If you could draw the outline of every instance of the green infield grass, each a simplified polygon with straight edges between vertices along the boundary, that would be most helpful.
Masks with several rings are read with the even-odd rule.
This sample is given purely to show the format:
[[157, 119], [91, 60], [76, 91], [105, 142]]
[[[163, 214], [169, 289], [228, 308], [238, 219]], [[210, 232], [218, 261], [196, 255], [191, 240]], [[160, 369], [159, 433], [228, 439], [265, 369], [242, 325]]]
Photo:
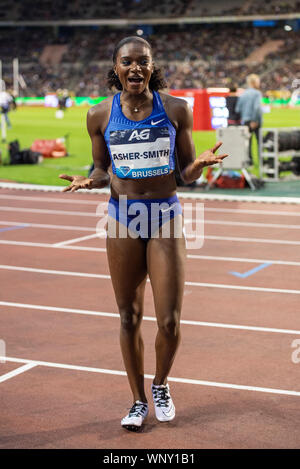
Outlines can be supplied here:
[[[62, 173], [87, 175], [88, 169], [92, 162], [91, 145], [86, 128], [86, 121], [87, 107], [77, 107], [69, 109], [65, 112], [63, 120], [55, 117], [56, 109], [51, 108], [29, 107], [20, 107], [15, 111], [10, 112], [9, 117], [13, 127], [7, 131], [7, 141], [0, 143], [0, 148], [2, 156], [2, 163], [0, 167], [0, 179], [4, 180], [27, 183], [47, 185], [67, 185], [66, 181], [59, 179], [58, 175]], [[28, 148], [35, 139], [48, 139], [59, 138], [67, 136], [69, 156], [61, 158], [45, 158], [40, 164], [32, 165], [9, 165], [8, 142], [18, 139], [22, 150]], [[282, 127], [299, 126], [300, 120], [300, 108], [273, 108], [270, 113], [264, 114], [264, 127]], [[197, 155], [214, 145], [216, 140], [215, 131], [198, 131], [193, 134]], [[257, 145], [254, 146], [255, 166], [252, 172], [258, 176]]]

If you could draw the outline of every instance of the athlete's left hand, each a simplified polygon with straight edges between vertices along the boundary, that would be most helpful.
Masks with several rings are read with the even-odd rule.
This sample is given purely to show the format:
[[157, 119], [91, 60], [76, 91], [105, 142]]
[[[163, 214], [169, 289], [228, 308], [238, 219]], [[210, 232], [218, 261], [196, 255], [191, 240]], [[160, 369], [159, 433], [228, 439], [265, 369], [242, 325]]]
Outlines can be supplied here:
[[187, 183], [190, 183], [198, 179], [201, 175], [202, 171], [204, 167], [223, 162], [221, 161], [228, 156], [228, 154], [216, 155], [214, 154], [222, 144], [222, 142], [218, 142], [213, 148], [204, 152], [184, 169], [182, 173], [183, 180]]
[[228, 154], [216, 155], [215, 153], [223, 143], [220, 141], [211, 149], [207, 150], [200, 155], [199, 156], [195, 161], [194, 164], [194, 168], [199, 170], [204, 168], [206, 166], [210, 166], [222, 162], [222, 160], [228, 156]]
[[92, 178], [88, 178], [84, 176], [80, 175], [74, 175], [70, 176], [66, 174], [62, 174], [58, 176], [60, 177], [58, 178], [64, 179], [71, 182], [72, 183], [68, 186], [64, 187], [61, 192], [65, 192], [68, 191], [73, 192], [79, 189], [92, 189], [94, 180]]

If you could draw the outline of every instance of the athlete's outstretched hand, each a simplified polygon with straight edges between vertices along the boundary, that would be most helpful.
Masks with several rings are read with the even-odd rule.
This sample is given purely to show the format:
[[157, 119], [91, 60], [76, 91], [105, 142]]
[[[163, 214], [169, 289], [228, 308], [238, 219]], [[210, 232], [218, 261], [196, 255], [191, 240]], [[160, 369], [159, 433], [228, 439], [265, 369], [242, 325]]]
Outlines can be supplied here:
[[71, 184], [63, 189], [62, 191], [64, 192], [69, 191], [73, 192], [79, 189], [92, 189], [94, 180], [92, 178], [88, 178], [84, 176], [80, 175], [74, 175], [70, 176], [65, 174], [62, 174], [58, 176], [62, 179], [63, 179], [67, 180], [71, 182]]
[[224, 158], [228, 156], [228, 154], [216, 155], [215, 153], [222, 144], [222, 142], [218, 142], [212, 149], [205, 151], [188, 166], [185, 171], [185, 176], [186, 182], [192, 182], [199, 178], [201, 175], [203, 168], [207, 166], [213, 165], [217, 163], [221, 163]]
[[223, 159], [227, 157], [228, 155], [229, 154], [215, 155], [215, 153], [219, 148], [222, 144], [223, 143], [219, 141], [213, 148], [204, 152], [196, 159], [196, 163], [198, 163], [198, 165], [202, 165], [202, 167], [213, 165], [217, 163], [221, 163]]

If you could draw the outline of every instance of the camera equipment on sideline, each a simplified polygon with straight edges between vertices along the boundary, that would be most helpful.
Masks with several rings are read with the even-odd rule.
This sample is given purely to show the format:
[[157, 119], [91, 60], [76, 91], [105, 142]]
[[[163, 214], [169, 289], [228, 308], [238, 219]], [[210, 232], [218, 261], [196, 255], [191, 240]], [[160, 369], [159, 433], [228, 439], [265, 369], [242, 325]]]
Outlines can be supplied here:
[[[259, 144], [260, 152], [260, 176], [265, 175], [265, 179], [269, 179], [278, 180], [281, 172], [291, 171], [295, 176], [300, 176], [300, 128], [283, 128], [273, 129], [269, 128], [260, 130]], [[281, 157], [288, 158], [290, 159], [287, 161], [283, 161]]]
[[[296, 150], [300, 150], [300, 129], [298, 130], [294, 130], [289, 132], [287, 131], [278, 131], [278, 151]], [[268, 132], [263, 138], [264, 148], [269, 149], [267, 150], [274, 151], [274, 132]]]
[[35, 164], [39, 163], [39, 162], [42, 157], [40, 153], [32, 151], [33, 150], [28, 149], [20, 150], [19, 140], [15, 140], [15, 141], [10, 142], [8, 148], [9, 149], [10, 163], [11, 165], [22, 164]]

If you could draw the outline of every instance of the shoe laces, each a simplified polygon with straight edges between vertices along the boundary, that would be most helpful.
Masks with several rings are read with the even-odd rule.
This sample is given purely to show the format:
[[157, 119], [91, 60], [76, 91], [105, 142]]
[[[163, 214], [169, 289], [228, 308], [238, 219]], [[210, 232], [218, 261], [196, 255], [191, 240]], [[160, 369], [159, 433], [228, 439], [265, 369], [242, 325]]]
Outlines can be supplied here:
[[129, 416], [131, 417], [136, 416], [136, 417], [141, 416], [143, 416], [145, 412], [147, 409], [147, 405], [146, 403], [138, 402], [138, 401], [134, 403], [129, 412]]
[[168, 407], [169, 403], [168, 402], [170, 398], [170, 396], [168, 388], [166, 387], [154, 388], [153, 386], [153, 395], [155, 402], [158, 407]]

